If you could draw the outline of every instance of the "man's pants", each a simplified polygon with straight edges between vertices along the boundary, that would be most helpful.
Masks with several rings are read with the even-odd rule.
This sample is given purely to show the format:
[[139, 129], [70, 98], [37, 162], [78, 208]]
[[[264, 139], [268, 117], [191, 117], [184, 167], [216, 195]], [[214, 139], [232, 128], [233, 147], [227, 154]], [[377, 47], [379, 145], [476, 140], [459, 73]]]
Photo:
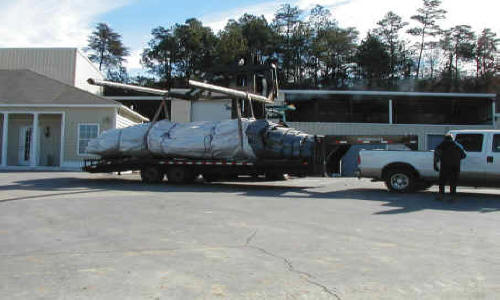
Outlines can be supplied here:
[[456, 187], [459, 176], [460, 171], [460, 167], [445, 167], [440, 170], [439, 179], [439, 193], [444, 195], [445, 191], [445, 185], [449, 183], [450, 189], [450, 194], [454, 195], [455, 193], [456, 195]]

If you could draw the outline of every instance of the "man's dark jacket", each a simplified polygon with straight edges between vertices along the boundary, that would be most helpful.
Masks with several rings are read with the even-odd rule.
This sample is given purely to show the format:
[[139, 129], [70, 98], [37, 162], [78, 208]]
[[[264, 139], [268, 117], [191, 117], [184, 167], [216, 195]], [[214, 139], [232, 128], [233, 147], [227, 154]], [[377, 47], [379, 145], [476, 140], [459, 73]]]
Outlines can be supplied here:
[[460, 168], [460, 161], [466, 157], [466, 153], [461, 145], [451, 139], [447, 138], [436, 148], [435, 153], [435, 163], [438, 159], [441, 163], [441, 169], [456, 168]]

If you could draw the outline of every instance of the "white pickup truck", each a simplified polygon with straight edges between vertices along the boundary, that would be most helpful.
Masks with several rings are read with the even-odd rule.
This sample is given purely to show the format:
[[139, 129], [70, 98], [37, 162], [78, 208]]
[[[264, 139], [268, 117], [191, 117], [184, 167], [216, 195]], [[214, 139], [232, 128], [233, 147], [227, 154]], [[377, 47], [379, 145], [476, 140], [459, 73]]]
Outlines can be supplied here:
[[[437, 183], [439, 174], [434, 168], [434, 151], [409, 151], [361, 150], [358, 159], [358, 177], [364, 177], [376, 180], [385, 181], [387, 187], [390, 191], [409, 192], [425, 189]], [[461, 162], [461, 171], [458, 185], [479, 187], [481, 186], [500, 187], [500, 130], [455, 130], [450, 132], [454, 139], [462, 145], [467, 153], [467, 157]]]

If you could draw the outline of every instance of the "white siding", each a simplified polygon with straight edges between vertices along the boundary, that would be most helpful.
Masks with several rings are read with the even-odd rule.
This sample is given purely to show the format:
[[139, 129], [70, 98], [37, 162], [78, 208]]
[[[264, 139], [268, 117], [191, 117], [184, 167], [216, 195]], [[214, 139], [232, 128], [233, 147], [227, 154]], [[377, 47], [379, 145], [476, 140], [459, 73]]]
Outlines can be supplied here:
[[89, 78], [93, 78], [98, 79], [103, 81], [104, 77], [98, 69], [88, 60], [86, 56], [79, 51], [76, 51], [76, 69], [74, 83], [75, 87], [88, 91], [94, 94], [101, 95], [103, 94], [103, 88], [98, 86], [88, 84], [87, 81]]
[[183, 123], [190, 122], [191, 122], [191, 101], [173, 99], [171, 102], [171, 118], [173, 122]]
[[102, 88], [88, 84], [86, 79], [90, 78], [105, 79], [99, 71], [80, 51], [75, 48], [0, 48], [0, 69], [16, 70], [23, 69], [27, 69], [46, 76], [72, 86], [85, 90], [94, 94], [102, 95]]
[[377, 124], [345, 123], [302, 122], [286, 122], [291, 127], [311, 134], [320, 135], [345, 136], [379, 136], [402, 135], [414, 135], [418, 136], [419, 150], [423, 150], [427, 149], [427, 135], [443, 135], [451, 130], [460, 129], [493, 129], [493, 125], [478, 125], [474, 126], [460, 125], [441, 125], [407, 124]]
[[212, 100], [208, 101], [196, 101], [191, 104], [191, 122], [200, 121], [216, 121], [228, 119], [231, 119], [231, 100]]
[[120, 115], [116, 115], [116, 128], [123, 128], [135, 125], [139, 124], [137, 123], [136, 123], [127, 118], [124, 117]]
[[0, 48], [0, 69], [6, 69], [10, 70], [21, 69], [28, 69], [70, 85], [74, 85], [75, 61], [76, 48]]

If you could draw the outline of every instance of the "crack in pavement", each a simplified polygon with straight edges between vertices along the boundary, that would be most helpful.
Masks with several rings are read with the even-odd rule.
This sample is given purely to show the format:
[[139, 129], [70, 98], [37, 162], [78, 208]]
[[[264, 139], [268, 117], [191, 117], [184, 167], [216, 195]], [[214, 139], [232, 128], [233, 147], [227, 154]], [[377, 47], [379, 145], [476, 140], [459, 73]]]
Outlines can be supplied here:
[[261, 247], [251, 245], [252, 240], [257, 236], [257, 230], [247, 237], [243, 246], [228, 246], [230, 245], [215, 247], [199, 247], [187, 248], [183, 247], [163, 248], [139, 249], [115, 250], [106, 250], [98, 251], [100, 250], [80, 251], [63, 251], [35, 253], [38, 251], [16, 254], [0, 254], [0, 258], [11, 257], [45, 256], [68, 255], [90, 255], [111, 254], [115, 254], [119, 253], [124, 254], [128, 253], [132, 254], [147, 255], [156, 252], [164, 252], [187, 251], [210, 249], [226, 249], [249, 248], [260, 252], [266, 255], [283, 261], [287, 267], [287, 271], [297, 274], [306, 282], [322, 289], [326, 293], [334, 297], [338, 300], [342, 300], [335, 289], [331, 289], [324, 285], [314, 280], [315, 277], [309, 273], [296, 269], [292, 262], [285, 257], [273, 253]]
[[256, 235], [257, 234], [257, 230], [255, 230], [246, 240], [245, 246], [248, 246], [253, 239]]
[[306, 272], [296, 269], [291, 261], [285, 257], [270, 252], [264, 248], [256, 246], [250, 244], [257, 234], [257, 230], [255, 230], [246, 240], [244, 247], [255, 249], [264, 254], [281, 260], [286, 264], [288, 271], [298, 274], [303, 279], [307, 282], [321, 288], [325, 292], [335, 297], [336, 299], [341, 300], [340, 296], [336, 293], [338, 292], [334, 289], [330, 289], [326, 286], [316, 281], [312, 280], [314, 276]]

